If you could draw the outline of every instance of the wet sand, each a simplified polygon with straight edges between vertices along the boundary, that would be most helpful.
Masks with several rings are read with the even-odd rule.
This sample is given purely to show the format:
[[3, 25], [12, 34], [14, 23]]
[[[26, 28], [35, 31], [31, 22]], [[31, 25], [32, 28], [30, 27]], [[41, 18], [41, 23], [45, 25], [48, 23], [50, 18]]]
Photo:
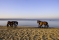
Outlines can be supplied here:
[[43, 28], [31, 27], [26, 27], [20, 26], [16, 28], [8, 27], [8, 28], [5, 26], [0, 26], [0, 40], [59, 40], [59, 28]]

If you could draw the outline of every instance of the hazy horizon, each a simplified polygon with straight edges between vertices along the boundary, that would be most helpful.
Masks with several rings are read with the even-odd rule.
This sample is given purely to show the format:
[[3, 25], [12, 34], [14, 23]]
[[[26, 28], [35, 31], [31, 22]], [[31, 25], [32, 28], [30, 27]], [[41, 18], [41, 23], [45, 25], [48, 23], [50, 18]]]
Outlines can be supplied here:
[[0, 18], [0, 20], [59, 20], [59, 19], [55, 18], [54, 19], [50, 18], [51, 19], [47, 18]]
[[59, 0], [0, 0], [0, 18], [21, 18], [34, 19], [38, 19], [36, 18], [43, 19], [59, 19]]

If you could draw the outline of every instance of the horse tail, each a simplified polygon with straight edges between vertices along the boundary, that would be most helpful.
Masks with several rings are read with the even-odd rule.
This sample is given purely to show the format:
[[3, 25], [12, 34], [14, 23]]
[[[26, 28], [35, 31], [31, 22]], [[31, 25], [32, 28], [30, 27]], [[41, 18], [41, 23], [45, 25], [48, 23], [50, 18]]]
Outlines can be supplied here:
[[15, 23], [18, 25], [18, 22]]

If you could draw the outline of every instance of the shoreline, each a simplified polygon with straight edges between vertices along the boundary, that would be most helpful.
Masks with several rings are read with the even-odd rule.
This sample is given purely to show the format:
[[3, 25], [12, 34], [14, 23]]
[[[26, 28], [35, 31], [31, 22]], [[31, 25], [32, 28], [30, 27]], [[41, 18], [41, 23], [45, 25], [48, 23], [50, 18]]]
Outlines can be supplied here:
[[[46, 28], [42, 27], [42, 28], [31, 26], [18, 26], [14, 29], [20, 28], [24, 29], [23, 28], [27, 29], [25, 28], [32, 29], [51, 29], [49, 28], [54, 29], [59, 29], [59, 27], [50, 27]], [[10, 28], [14, 28], [15, 27], [10, 27], [4, 26], [0, 26], [0, 29], [4, 28], [8, 28], [6, 29]]]

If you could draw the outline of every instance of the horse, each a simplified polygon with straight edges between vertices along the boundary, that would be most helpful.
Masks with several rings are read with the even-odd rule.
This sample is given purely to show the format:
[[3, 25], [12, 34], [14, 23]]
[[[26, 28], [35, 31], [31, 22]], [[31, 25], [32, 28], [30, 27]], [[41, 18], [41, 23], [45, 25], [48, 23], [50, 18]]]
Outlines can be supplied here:
[[11, 27], [15, 26], [15, 28], [18, 24], [18, 22], [16, 21], [8, 21], [7, 23], [7, 27], [11, 26]]
[[[45, 28], [47, 25], [47, 29], [49, 27], [48, 22], [44, 21], [37, 20], [38, 25], [41, 29], [42, 25], [44, 25]], [[39, 26], [39, 25], [40, 25], [41, 26]]]

